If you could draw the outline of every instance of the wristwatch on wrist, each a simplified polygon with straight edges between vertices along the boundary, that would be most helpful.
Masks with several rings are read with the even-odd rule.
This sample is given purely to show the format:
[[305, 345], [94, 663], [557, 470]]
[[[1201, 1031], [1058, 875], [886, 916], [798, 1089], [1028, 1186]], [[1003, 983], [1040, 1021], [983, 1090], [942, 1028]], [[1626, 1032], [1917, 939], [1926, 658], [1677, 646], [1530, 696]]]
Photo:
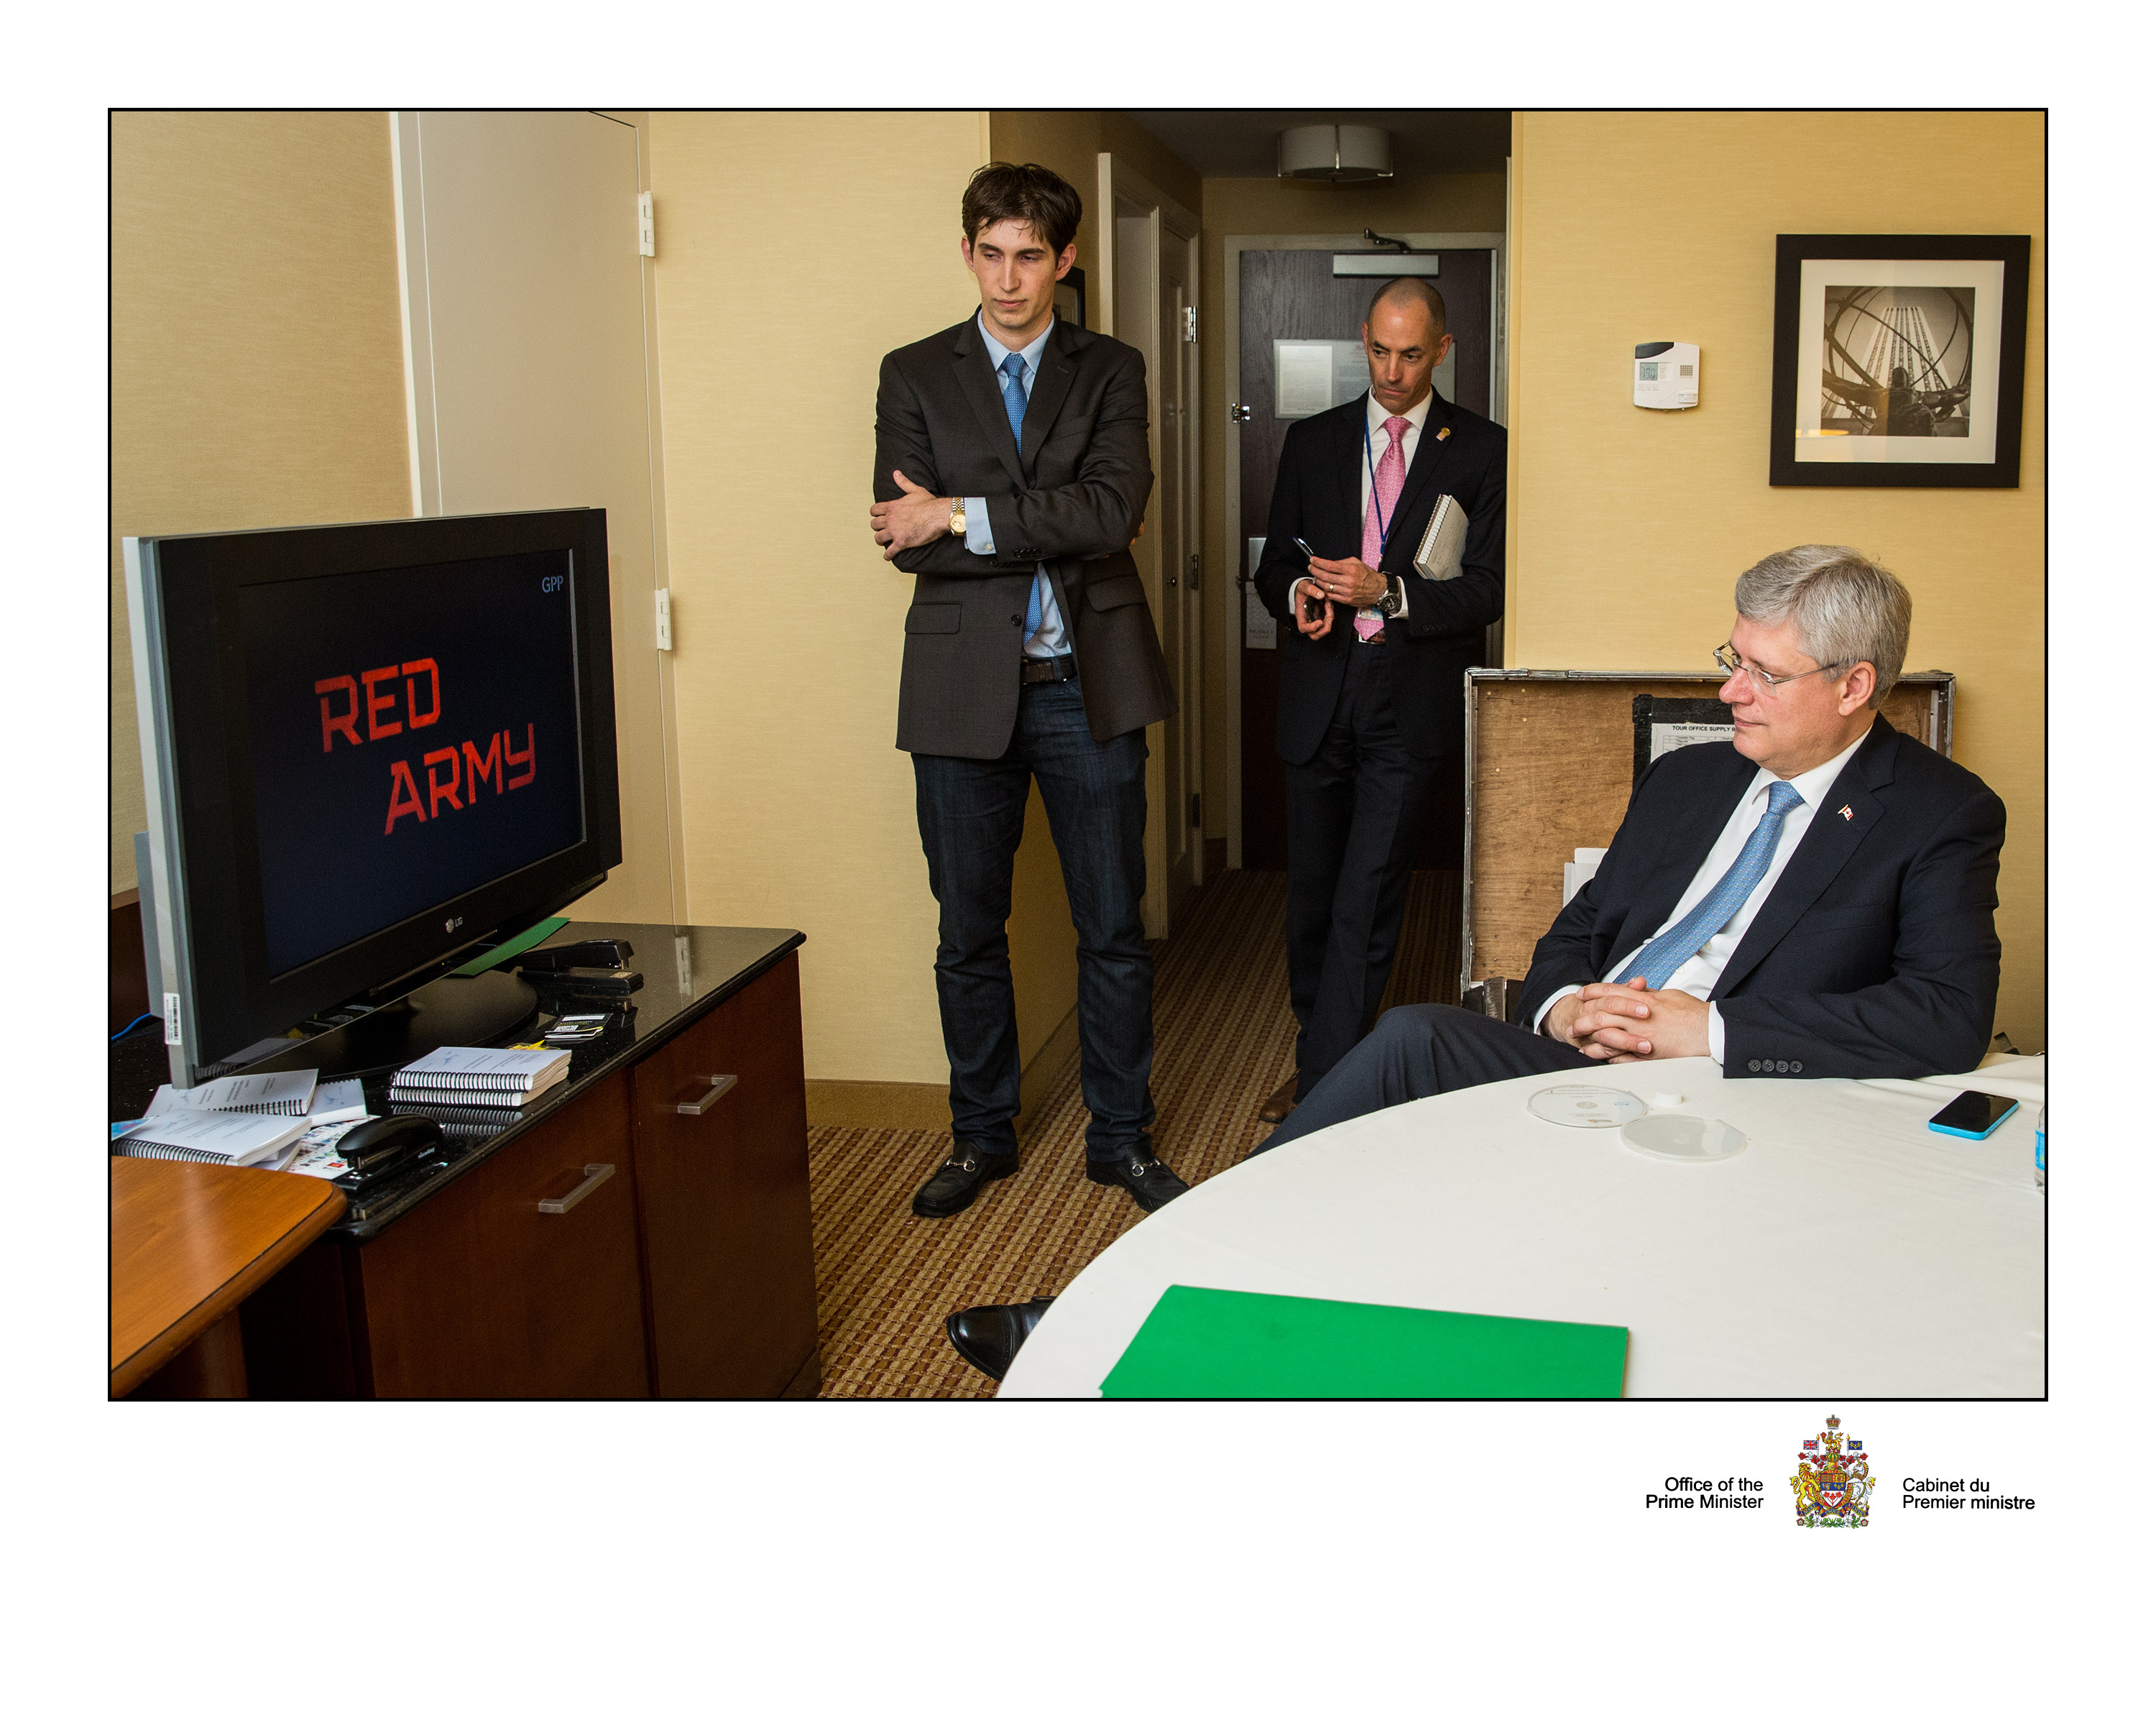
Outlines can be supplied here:
[[1388, 576], [1386, 590], [1377, 603], [1377, 609], [1386, 617], [1398, 616], [1404, 605], [1404, 588], [1399, 576]]
[[949, 519], [949, 531], [952, 536], [963, 537], [967, 531], [967, 520], [963, 498], [955, 498], [952, 499], [952, 506]]

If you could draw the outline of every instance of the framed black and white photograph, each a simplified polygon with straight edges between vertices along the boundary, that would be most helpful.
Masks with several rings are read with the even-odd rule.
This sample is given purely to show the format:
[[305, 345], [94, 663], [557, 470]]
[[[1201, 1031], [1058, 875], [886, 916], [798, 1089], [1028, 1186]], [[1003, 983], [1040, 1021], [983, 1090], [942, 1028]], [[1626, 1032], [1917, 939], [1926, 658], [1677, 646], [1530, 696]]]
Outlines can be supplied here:
[[1982, 487], [2019, 486], [2030, 240], [2025, 235], [1779, 235], [1777, 250], [1769, 484], [1779, 485]]
[[1057, 316], [1081, 329], [1086, 328], [1086, 279], [1083, 269], [1074, 264], [1063, 278], [1056, 282], [1054, 292], [1054, 304]]

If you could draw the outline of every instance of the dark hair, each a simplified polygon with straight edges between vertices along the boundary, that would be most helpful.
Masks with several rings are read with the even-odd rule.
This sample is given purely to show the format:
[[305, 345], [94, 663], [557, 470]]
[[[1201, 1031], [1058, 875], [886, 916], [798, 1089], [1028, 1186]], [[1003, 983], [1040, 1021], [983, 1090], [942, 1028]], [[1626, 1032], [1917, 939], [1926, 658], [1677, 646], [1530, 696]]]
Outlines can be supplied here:
[[1039, 165], [993, 162], [978, 169], [972, 177], [961, 200], [964, 238], [972, 244], [984, 228], [1014, 219], [1031, 228], [1057, 257], [1074, 241], [1084, 209], [1079, 193], [1055, 172]]
[[1370, 301], [1365, 321], [1373, 316], [1379, 305], [1388, 300], [1412, 301], [1421, 305], [1432, 320], [1435, 335], [1441, 337], [1446, 331], [1446, 308], [1441, 295], [1424, 277], [1403, 276], [1392, 279], [1380, 285]]

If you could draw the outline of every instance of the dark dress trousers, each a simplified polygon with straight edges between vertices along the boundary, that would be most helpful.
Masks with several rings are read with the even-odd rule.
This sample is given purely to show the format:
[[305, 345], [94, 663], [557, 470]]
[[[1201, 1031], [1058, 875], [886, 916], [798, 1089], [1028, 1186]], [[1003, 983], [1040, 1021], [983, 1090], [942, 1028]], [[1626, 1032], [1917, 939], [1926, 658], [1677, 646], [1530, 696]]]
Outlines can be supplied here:
[[[1256, 583], [1265, 603], [1283, 622], [1276, 742], [1286, 767], [1289, 896], [1286, 932], [1301, 1096], [1369, 1029], [1392, 969], [1419, 819], [1443, 761], [1462, 749], [1463, 672], [1481, 658], [1485, 629], [1503, 614], [1506, 435], [1502, 427], [1433, 394], [1378, 567], [1404, 579], [1408, 614], [1387, 619], [1382, 644], [1358, 643], [1352, 607], [1335, 606], [1332, 632], [1315, 643], [1295, 630], [1291, 586], [1308, 571], [1295, 538], [1329, 559], [1362, 554], [1367, 395], [1292, 426], [1284, 443]], [[1469, 531], [1460, 576], [1440, 583], [1416, 574], [1413, 558], [1439, 498], [1449, 493], [1468, 512]]]
[[[1131, 546], [1152, 487], [1143, 358], [1132, 347], [1056, 321], [1042, 353], [1017, 440], [1013, 439], [999, 384], [975, 319], [885, 357], [879, 381], [874, 496], [896, 498], [893, 469], [938, 495], [986, 498], [995, 553], [983, 557], [947, 535], [893, 560], [915, 578], [901, 680], [897, 745], [914, 756], [917, 817], [939, 916], [937, 994], [949, 1061], [953, 1134], [994, 1155], [1014, 1152], [1020, 1066], [1005, 926], [1029, 783], [1039, 783], [1078, 934], [1081, 1090], [1089, 1111], [1087, 1156], [1110, 1161], [1146, 1145], [1152, 1122], [1152, 963], [1143, 932], [1146, 725], [1173, 716], [1177, 706]], [[1037, 565], [1045, 563], [1077, 667], [1075, 680], [1020, 685], [1024, 620]]]
[[[1712, 991], [1723, 1024], [1725, 1076], [1905, 1078], [1971, 1070], [1988, 1050], [1995, 1006], [2000, 949], [1992, 920], [2006, 817], [2002, 802], [1974, 775], [1897, 731], [1881, 716], [1829, 791]], [[1522, 1019], [1561, 988], [1595, 981], [1659, 929], [1697, 872], [1758, 768], [1729, 743], [1682, 747], [1656, 762], [1641, 780], [1601, 865], [1539, 942], [1520, 998]], [[1599, 1065], [1558, 1040], [1453, 1008], [1425, 1006], [1395, 1009], [1273, 1137], [1267, 1147], [1385, 1106], [1495, 1079]]]

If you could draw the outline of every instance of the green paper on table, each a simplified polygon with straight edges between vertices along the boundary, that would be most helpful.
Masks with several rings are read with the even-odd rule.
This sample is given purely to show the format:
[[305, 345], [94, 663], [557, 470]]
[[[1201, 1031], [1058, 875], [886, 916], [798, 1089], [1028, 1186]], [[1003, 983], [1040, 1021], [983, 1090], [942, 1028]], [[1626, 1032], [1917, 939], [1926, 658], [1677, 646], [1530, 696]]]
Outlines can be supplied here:
[[1260, 1294], [1176, 1285], [1168, 1288], [1100, 1387], [1106, 1398], [1614, 1398], [1621, 1394], [1627, 1328]]
[[452, 973], [459, 977], [475, 978], [485, 971], [540, 944], [569, 922], [566, 916], [545, 918], [518, 935], [494, 947]]

